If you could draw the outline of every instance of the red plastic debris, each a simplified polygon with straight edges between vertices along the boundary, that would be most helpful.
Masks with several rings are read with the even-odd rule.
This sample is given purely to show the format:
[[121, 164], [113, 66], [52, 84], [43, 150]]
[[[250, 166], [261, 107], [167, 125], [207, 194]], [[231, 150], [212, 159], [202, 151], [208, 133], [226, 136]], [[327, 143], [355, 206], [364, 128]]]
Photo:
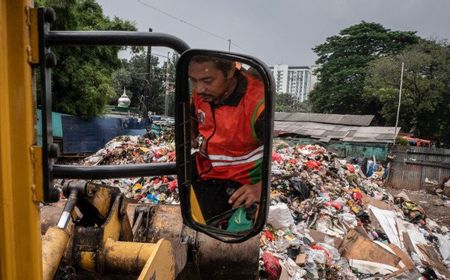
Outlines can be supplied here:
[[274, 236], [270, 231], [266, 230], [267, 231], [263, 231], [265, 232], [263, 233], [267, 240], [272, 241], [275, 239]]
[[171, 192], [173, 192], [177, 187], [177, 180], [172, 180], [174, 181], [169, 182], [168, 187]]
[[159, 151], [155, 151], [154, 153], [154, 157], [156, 158], [160, 158], [162, 155]]
[[275, 152], [273, 152], [272, 155], [272, 161], [274, 161], [280, 164], [283, 162], [281, 155]]
[[326, 256], [326, 258], [327, 266], [331, 266], [333, 262], [331, 252], [327, 249], [317, 244], [312, 244], [311, 243], [310, 248], [314, 250], [319, 250], [324, 252]]
[[353, 165], [349, 163], [348, 162], [346, 166], [347, 170], [351, 173], [354, 173], [355, 171], [355, 169]]
[[175, 159], [176, 155], [176, 153], [174, 152], [170, 152], [167, 154], [169, 161], [173, 161]]
[[281, 274], [281, 266], [278, 259], [269, 252], [264, 252], [262, 258], [266, 272], [267, 272], [269, 280], [278, 280]]
[[310, 169], [314, 169], [318, 170], [320, 168], [321, 164], [319, 161], [309, 160], [311, 161], [307, 161], [306, 164]]
[[331, 206], [337, 210], [341, 210], [343, 206], [339, 203], [335, 201], [328, 201], [330, 202], [325, 202], [324, 205], [327, 206]]
[[356, 201], [358, 201], [362, 200], [363, 196], [360, 190], [353, 190], [352, 198]]

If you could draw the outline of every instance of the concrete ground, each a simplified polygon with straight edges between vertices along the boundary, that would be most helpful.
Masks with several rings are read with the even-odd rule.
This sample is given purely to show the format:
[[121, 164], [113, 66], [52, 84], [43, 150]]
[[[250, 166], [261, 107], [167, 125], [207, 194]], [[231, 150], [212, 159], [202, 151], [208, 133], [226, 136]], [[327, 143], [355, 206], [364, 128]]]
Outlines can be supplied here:
[[424, 209], [427, 216], [436, 222], [440, 225], [450, 226], [450, 200], [445, 200], [435, 194], [431, 194], [424, 191], [417, 191], [405, 190], [393, 189], [391, 188], [387, 190], [394, 196], [402, 191], [404, 191], [413, 202], [420, 205]]

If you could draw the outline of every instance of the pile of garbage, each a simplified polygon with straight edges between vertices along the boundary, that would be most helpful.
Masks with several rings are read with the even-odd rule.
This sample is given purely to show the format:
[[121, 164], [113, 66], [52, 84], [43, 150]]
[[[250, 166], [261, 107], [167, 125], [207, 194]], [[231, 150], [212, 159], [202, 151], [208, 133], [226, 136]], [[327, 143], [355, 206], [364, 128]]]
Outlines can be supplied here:
[[[173, 137], [173, 133], [162, 133], [160, 136], [153, 139], [143, 136], [120, 136], [113, 139], [107, 143], [103, 149], [101, 149], [94, 154], [84, 159], [81, 164], [86, 166], [105, 165], [139, 164], [150, 163], [175, 162], [175, 147]], [[109, 185], [119, 187], [126, 197], [140, 203], [167, 204], [179, 204], [179, 196], [176, 176], [156, 176], [152, 177], [128, 178], [101, 180], [100, 183]]]
[[[271, 203], [267, 225], [261, 235], [260, 248], [260, 279], [373, 279], [378, 278], [417, 279], [421, 277], [428, 279], [450, 279], [450, 232], [447, 227], [439, 225], [429, 218], [420, 206], [410, 201], [406, 193], [402, 193], [394, 197], [383, 188], [383, 179], [387, 171], [375, 161], [364, 162], [337, 158], [335, 154], [318, 145], [290, 145], [280, 140], [273, 145]], [[162, 133], [160, 137], [120, 136], [108, 142], [105, 147], [83, 161], [83, 165], [121, 164], [163, 162], [175, 162], [175, 148], [173, 137]], [[102, 180], [103, 183], [120, 187], [126, 197], [142, 203], [165, 204], [179, 204], [176, 176], [149, 177]]]
[[273, 146], [271, 203], [267, 225], [261, 237], [260, 266], [260, 279], [365, 279], [372, 278], [417, 279], [423, 277], [427, 279], [450, 279], [450, 234], [448, 228], [437, 224], [427, 217], [422, 208], [409, 200], [406, 194], [402, 193], [394, 197], [382, 188], [384, 169], [373, 161], [365, 171], [353, 160], [340, 159], [323, 147], [316, 145], [290, 145], [284, 142], [276, 142]]

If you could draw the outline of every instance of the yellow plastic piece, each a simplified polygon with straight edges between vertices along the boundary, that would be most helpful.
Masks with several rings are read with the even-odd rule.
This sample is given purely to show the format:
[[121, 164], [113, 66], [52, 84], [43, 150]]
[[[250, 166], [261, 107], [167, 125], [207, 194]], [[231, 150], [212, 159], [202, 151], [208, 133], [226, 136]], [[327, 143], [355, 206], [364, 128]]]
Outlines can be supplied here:
[[190, 186], [190, 202], [192, 217], [194, 221], [200, 224], [206, 224], [199, 204], [194, 190], [192, 186]]

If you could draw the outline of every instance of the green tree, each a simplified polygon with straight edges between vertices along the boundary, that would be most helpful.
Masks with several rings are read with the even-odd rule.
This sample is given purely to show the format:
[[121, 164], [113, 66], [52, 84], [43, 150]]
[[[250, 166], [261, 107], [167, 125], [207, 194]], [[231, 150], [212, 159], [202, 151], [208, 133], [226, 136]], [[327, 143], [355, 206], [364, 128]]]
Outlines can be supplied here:
[[315, 88], [310, 94], [310, 101], [314, 112], [335, 113], [368, 114], [375, 114], [378, 110], [377, 104], [372, 104], [371, 100], [365, 100], [362, 95], [364, 86], [364, 81], [368, 63], [377, 58], [398, 53], [406, 47], [418, 43], [418, 38], [414, 32], [409, 32], [391, 31], [376, 23], [364, 22], [354, 25], [342, 30], [339, 34], [328, 38], [325, 43], [317, 46], [313, 49], [319, 57], [316, 62], [319, 66], [316, 71], [318, 78], [318, 83]]
[[[58, 62], [52, 73], [53, 110], [60, 112], [77, 115], [87, 118], [96, 116], [102, 113], [105, 107], [117, 94], [112, 85], [112, 73], [117, 69], [122, 67], [122, 63], [118, 57], [119, 47], [55, 47], [51, 49], [55, 53]], [[93, 0], [67, 0], [63, 1], [47, 0], [38, 0], [35, 5], [55, 8], [57, 19], [51, 26], [52, 30], [137, 30], [133, 24], [115, 17], [111, 19], [103, 15], [102, 7]]]
[[[122, 92], [125, 87], [131, 100], [131, 106], [139, 108], [143, 115], [147, 115], [147, 111], [151, 111], [157, 114], [164, 114], [165, 104], [165, 94], [167, 89], [169, 96], [168, 105], [169, 111], [169, 115], [174, 115], [174, 100], [175, 68], [178, 57], [175, 53], [171, 57], [166, 57], [164, 62], [160, 64], [160, 58], [151, 56], [151, 84], [148, 80], [147, 52], [141, 51], [134, 54], [129, 61], [123, 61], [124, 68], [116, 70], [113, 74], [114, 86], [117, 92]], [[147, 110], [147, 104], [149, 108]]]
[[395, 125], [401, 72], [401, 63], [404, 62], [404, 69], [401, 106], [399, 124], [404, 132], [412, 132], [419, 137], [437, 137], [449, 147], [450, 145], [450, 47], [447, 42], [428, 41], [422, 40], [418, 45], [395, 56], [382, 58], [372, 62], [369, 67], [365, 84], [365, 97], [377, 101], [381, 106], [380, 112], [383, 122], [387, 125]]
[[307, 102], [299, 102], [292, 94], [286, 93], [278, 93], [277, 95], [276, 93], [275, 104], [275, 111], [278, 112], [305, 112], [309, 111], [308, 105]]

